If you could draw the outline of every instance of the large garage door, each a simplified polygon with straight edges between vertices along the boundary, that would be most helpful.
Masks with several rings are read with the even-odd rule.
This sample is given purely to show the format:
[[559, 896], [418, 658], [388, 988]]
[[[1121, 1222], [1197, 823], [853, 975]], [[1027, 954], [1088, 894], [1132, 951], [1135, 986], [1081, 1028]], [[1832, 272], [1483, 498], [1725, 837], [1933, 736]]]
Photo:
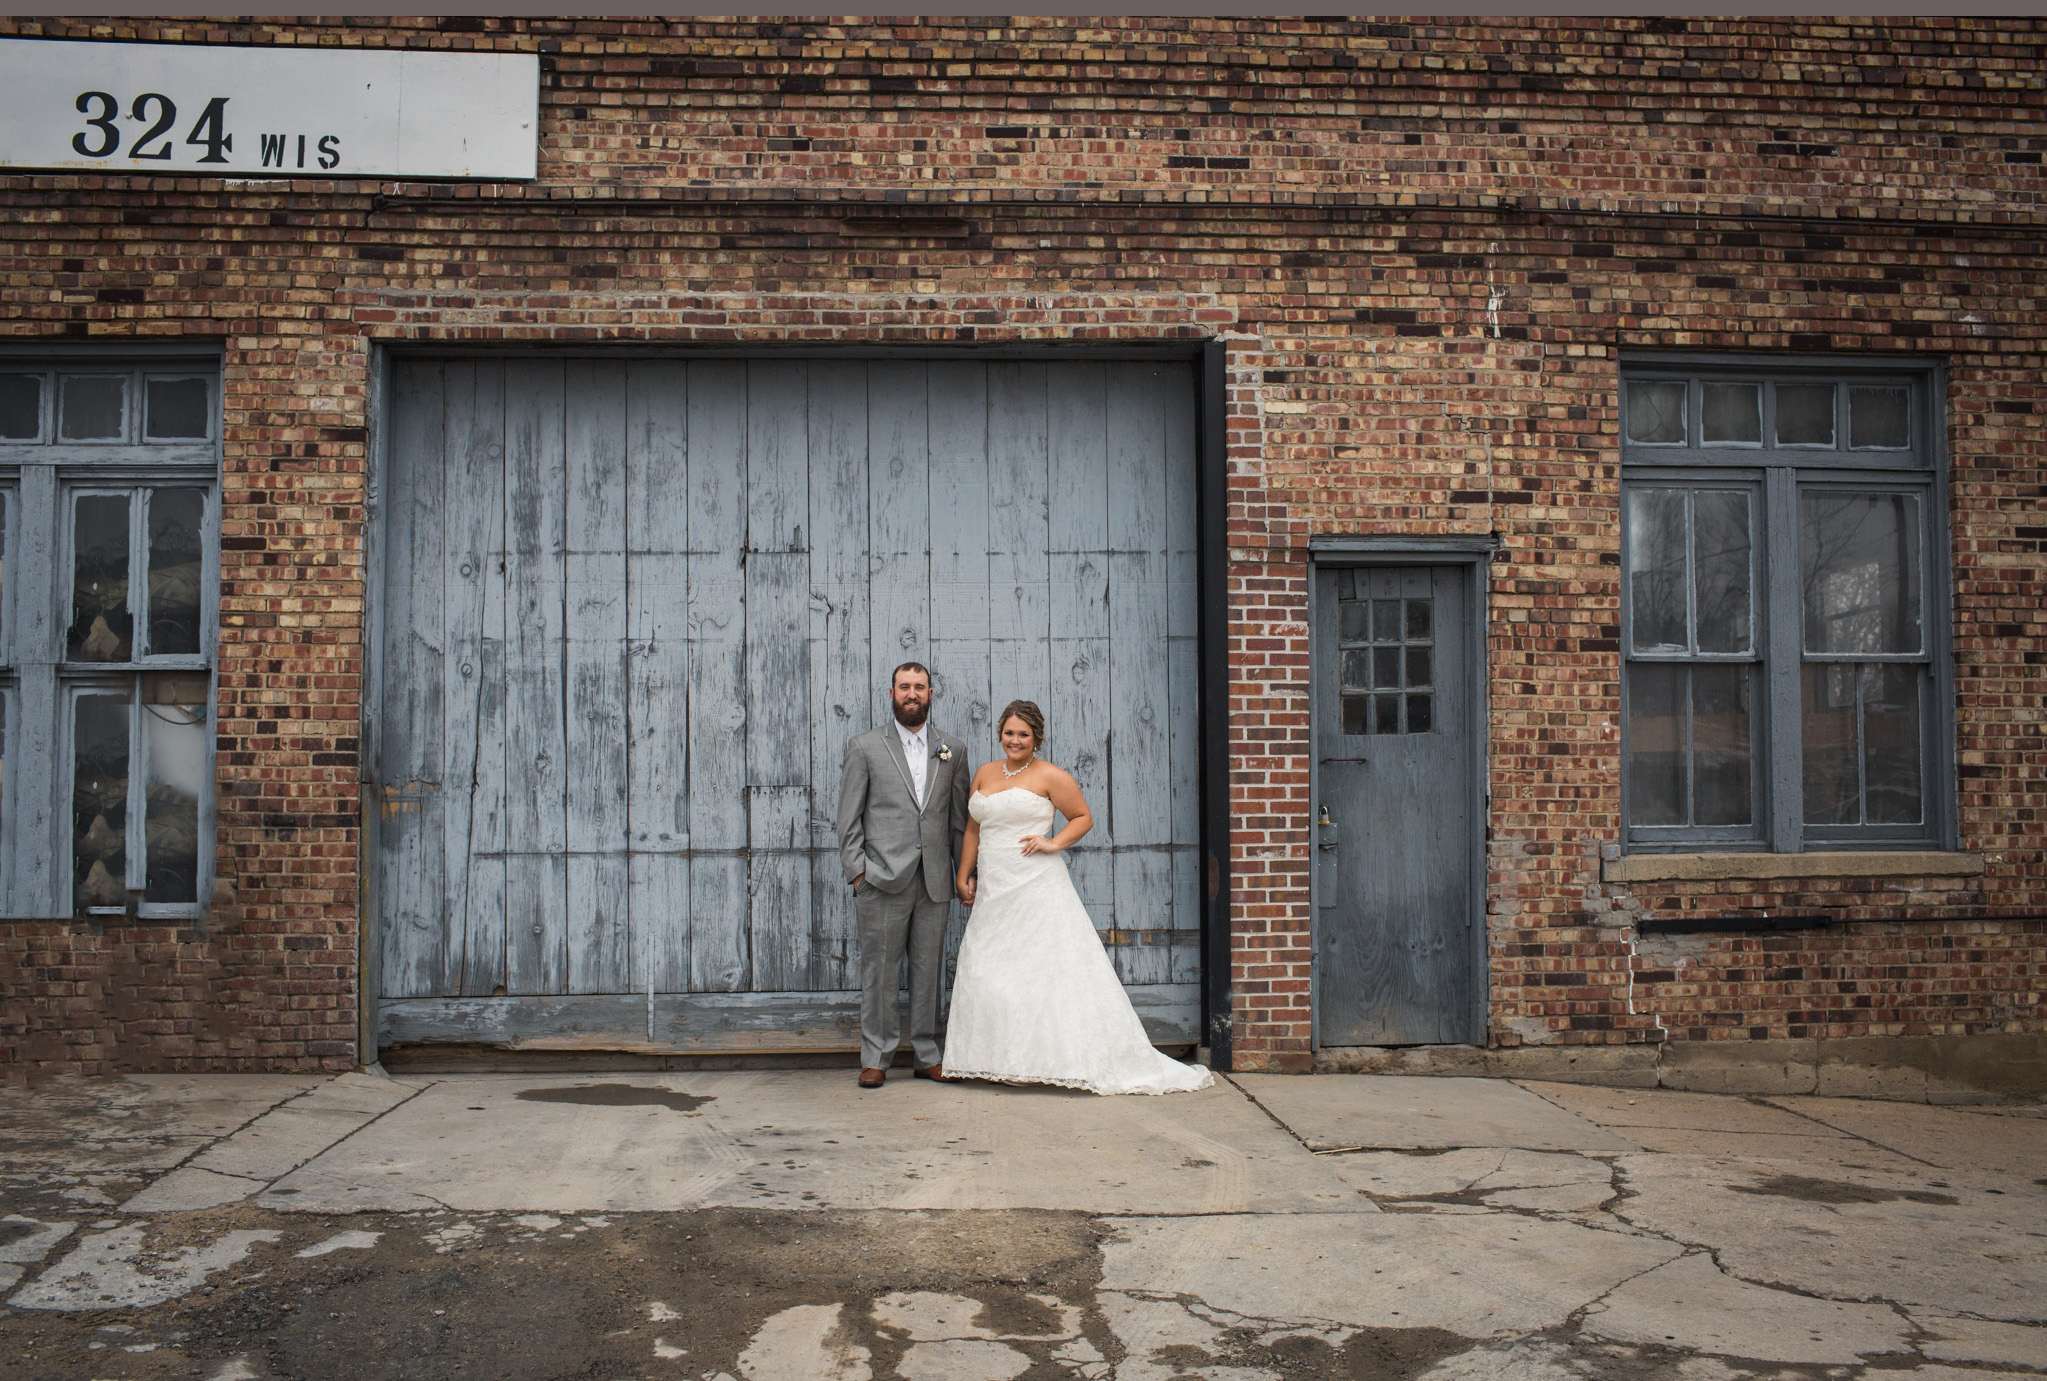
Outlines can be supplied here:
[[933, 721], [993, 758], [992, 711], [1013, 697], [1038, 700], [1049, 718], [1048, 757], [1073, 771], [1096, 810], [1097, 829], [1069, 858], [1082, 893], [1156, 1040], [1194, 1040], [1198, 1022], [1196, 586], [1192, 371], [1184, 363], [558, 360], [401, 361], [390, 401], [374, 744], [381, 1044], [444, 1040], [662, 1049], [831, 1049], [857, 1046], [857, 939], [832, 825], [846, 740], [884, 719], [888, 671], [906, 659], [928, 662], [939, 690]]

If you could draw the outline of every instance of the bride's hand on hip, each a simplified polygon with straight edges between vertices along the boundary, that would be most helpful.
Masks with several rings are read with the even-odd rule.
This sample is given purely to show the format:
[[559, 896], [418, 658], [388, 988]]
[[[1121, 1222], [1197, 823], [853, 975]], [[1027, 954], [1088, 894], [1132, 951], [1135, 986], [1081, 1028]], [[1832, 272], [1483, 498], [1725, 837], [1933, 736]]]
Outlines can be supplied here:
[[1050, 854], [1059, 852], [1059, 846], [1052, 840], [1043, 836], [1032, 836], [1028, 835], [1021, 838], [1021, 852], [1027, 856], [1043, 853]]

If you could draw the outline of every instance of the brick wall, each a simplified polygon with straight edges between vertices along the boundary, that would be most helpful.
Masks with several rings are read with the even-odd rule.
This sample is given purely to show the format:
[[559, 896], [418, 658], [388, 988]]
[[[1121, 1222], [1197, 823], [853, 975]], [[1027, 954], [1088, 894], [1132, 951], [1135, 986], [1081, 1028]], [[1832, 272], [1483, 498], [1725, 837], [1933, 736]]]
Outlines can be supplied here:
[[[15, 175], [0, 178], [0, 330], [7, 340], [219, 339], [227, 360], [217, 905], [197, 928], [0, 923], [0, 1062], [47, 1069], [336, 1067], [354, 1060], [358, 729], [369, 364], [375, 342], [1227, 340], [1231, 363], [1229, 544], [1233, 967], [1241, 1067], [1304, 1067], [1309, 1044], [1307, 540], [1325, 532], [1491, 533], [1489, 904], [1493, 1039], [1500, 1043], [2039, 1030], [2043, 931], [2041, 479], [2047, 31], [2038, 20], [1825, 24], [1762, 19], [1345, 23], [1238, 19], [829, 24], [475, 19], [280, 25], [5, 19], [0, 32], [51, 37], [536, 51], [543, 55], [540, 179], [527, 186]], [[1619, 887], [1600, 882], [1599, 855], [1619, 835], [1617, 354], [1625, 347], [1911, 354], [1948, 360], [1961, 846], [1988, 859], [1983, 878]], [[1640, 918], [1789, 909], [1857, 922], [1792, 936], [1640, 939]], [[957, 225], [843, 235], [846, 215], [946, 217]]]

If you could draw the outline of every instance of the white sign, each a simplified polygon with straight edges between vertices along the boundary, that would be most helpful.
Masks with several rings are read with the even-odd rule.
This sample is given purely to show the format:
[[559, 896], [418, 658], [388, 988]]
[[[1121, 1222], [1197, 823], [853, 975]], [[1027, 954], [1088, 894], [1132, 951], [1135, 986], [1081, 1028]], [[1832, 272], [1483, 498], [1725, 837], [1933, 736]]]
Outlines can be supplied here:
[[230, 177], [365, 177], [531, 179], [536, 174], [538, 59], [533, 55], [82, 42], [0, 39], [0, 167], [126, 173], [178, 173]]

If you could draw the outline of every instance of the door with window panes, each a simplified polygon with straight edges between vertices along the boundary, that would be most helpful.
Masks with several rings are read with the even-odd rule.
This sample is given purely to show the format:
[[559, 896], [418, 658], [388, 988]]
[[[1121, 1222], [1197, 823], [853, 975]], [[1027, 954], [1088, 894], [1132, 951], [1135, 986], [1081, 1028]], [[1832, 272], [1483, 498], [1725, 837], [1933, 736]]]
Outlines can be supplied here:
[[1721, 360], [1629, 363], [1623, 381], [1626, 846], [1634, 850], [1763, 849], [1773, 851], [1944, 846], [1952, 832], [1950, 677], [1944, 641], [1946, 573], [1935, 376], [1891, 363]]
[[83, 354], [0, 359], [0, 486], [4, 486], [4, 609], [0, 609], [0, 717], [0, 893], [10, 915], [116, 915], [170, 918], [197, 915], [206, 898], [212, 860], [214, 752], [212, 676], [217, 638], [218, 368], [211, 358], [118, 358]]

